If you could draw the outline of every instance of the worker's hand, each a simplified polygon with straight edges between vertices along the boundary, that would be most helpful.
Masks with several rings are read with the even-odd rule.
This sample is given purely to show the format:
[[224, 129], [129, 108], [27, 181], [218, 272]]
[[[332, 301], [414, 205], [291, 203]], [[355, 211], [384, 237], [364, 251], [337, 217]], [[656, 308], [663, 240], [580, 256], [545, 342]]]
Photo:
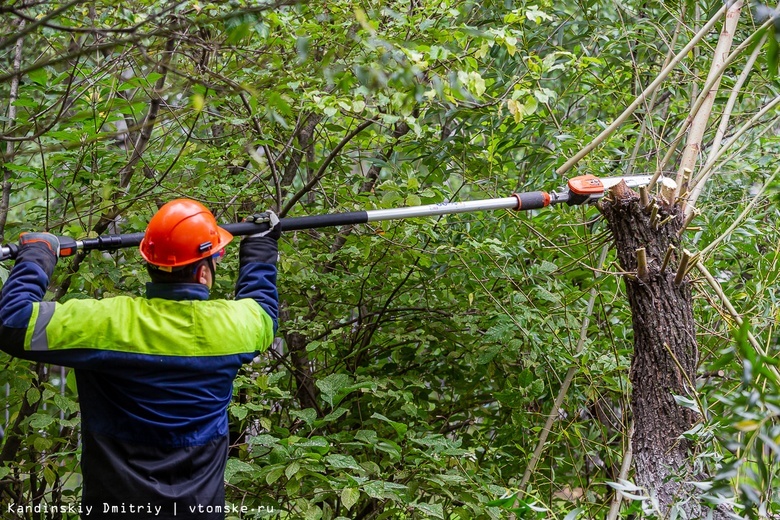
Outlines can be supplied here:
[[54, 253], [56, 257], [60, 257], [60, 242], [57, 236], [50, 233], [42, 232], [31, 232], [27, 233], [21, 233], [19, 241], [20, 246], [36, 243], [43, 243]]
[[[53, 234], [42, 232], [21, 233], [19, 240], [20, 247], [15, 260], [17, 264], [27, 262], [31, 262], [36, 264], [41, 267], [50, 280], [61, 252], [61, 247], [60, 240]], [[43, 244], [46, 248], [36, 247], [28, 247], [34, 244]], [[45, 252], [48, 249], [53, 255]]]
[[250, 235], [244, 238], [259, 237], [268, 237], [277, 240], [281, 237], [281, 225], [279, 217], [272, 210], [268, 210], [261, 213], [256, 213], [251, 216], [243, 220], [246, 222], [251, 222], [259, 224], [264, 223], [268, 223], [269, 228], [265, 231]]
[[271, 211], [267, 211], [262, 213], [258, 213], [247, 218], [245, 221], [259, 223], [257, 224], [267, 223], [269, 227], [267, 230], [251, 235], [244, 237], [240, 243], [239, 258], [239, 262], [242, 266], [248, 263], [263, 263], [276, 265], [278, 253], [278, 247], [277, 242], [281, 235], [281, 225], [280, 220], [276, 214]]

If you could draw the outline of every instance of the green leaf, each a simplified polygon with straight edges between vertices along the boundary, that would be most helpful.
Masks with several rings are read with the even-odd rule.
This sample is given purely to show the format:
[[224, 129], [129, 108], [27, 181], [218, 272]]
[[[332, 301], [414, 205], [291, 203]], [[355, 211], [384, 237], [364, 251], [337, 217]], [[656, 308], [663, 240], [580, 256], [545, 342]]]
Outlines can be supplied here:
[[285, 472], [285, 467], [277, 467], [270, 470], [266, 475], [265, 482], [270, 485], [277, 481]]
[[37, 430], [43, 429], [47, 427], [53, 423], [55, 419], [51, 416], [46, 414], [41, 413], [37, 413], [31, 416], [30, 425], [33, 428]]
[[516, 494], [510, 494], [497, 499], [492, 500], [485, 504], [489, 507], [494, 507], [505, 508], [512, 507], [516, 499]]
[[339, 407], [332, 412], [328, 414], [321, 420], [315, 421], [314, 425], [318, 428], [323, 426], [326, 424], [336, 421], [348, 412], [347, 408]]
[[300, 463], [298, 461], [294, 461], [286, 468], [284, 474], [288, 480], [292, 479], [301, 469]]
[[331, 407], [335, 406], [334, 399], [338, 392], [352, 383], [352, 379], [348, 375], [341, 373], [334, 373], [316, 382], [316, 386], [320, 389], [327, 403], [331, 405]]
[[350, 487], [352, 488], [344, 488], [341, 493], [341, 501], [345, 508], [349, 510], [357, 503], [360, 497], [360, 492], [358, 488]]
[[280, 93], [273, 91], [268, 94], [268, 105], [275, 108], [278, 112], [284, 116], [291, 117], [293, 116], [293, 111], [289, 104]]
[[381, 420], [391, 425], [400, 438], [404, 436], [408, 430], [408, 426], [404, 424], [399, 422], [393, 421], [383, 415], [378, 413], [373, 413], [372, 418]]
[[73, 395], [77, 395], [77, 386], [75, 376], [75, 370], [68, 370], [66, 377], [66, 385], [68, 389]]
[[415, 509], [420, 511], [426, 515], [430, 518], [438, 518], [443, 519], [444, 515], [443, 506], [440, 504], [415, 503], [410, 505]]
[[45, 86], [48, 81], [48, 74], [45, 68], [41, 66], [41, 68], [36, 69], [29, 72], [28, 75], [31, 80], [39, 85]]
[[52, 445], [52, 441], [48, 438], [38, 435], [34, 437], [33, 444], [34, 448], [39, 452], [47, 451]]
[[279, 442], [279, 438], [266, 434], [262, 434], [250, 438], [249, 444], [253, 446], [256, 445], [268, 447], [276, 446]]
[[225, 24], [226, 32], [227, 35], [226, 44], [233, 45], [238, 43], [245, 39], [249, 35], [254, 20], [249, 15], [242, 15], [228, 19]]
[[767, 39], [766, 58], [767, 68], [767, 74], [770, 79], [776, 79], [778, 71], [779, 48], [777, 39], [774, 31], [770, 31], [769, 36]]
[[344, 455], [332, 454], [326, 456], [324, 460], [325, 460], [328, 465], [334, 469], [350, 469], [358, 471], [361, 471], [362, 469], [352, 456]]
[[293, 417], [298, 418], [302, 420], [309, 426], [311, 426], [317, 418], [317, 411], [312, 408], [308, 408], [303, 410], [292, 410], [288, 413]]
[[195, 112], [201, 112], [205, 105], [205, 98], [202, 94], [196, 93], [190, 97], [191, 104]]
[[239, 420], [239, 421], [245, 419], [248, 413], [248, 409], [243, 406], [235, 405], [231, 407], [231, 414]]
[[421, 205], [421, 200], [419, 196], [413, 194], [406, 196], [406, 205], [409, 206], [417, 206]]
[[367, 444], [372, 445], [376, 444], [378, 440], [377, 432], [370, 430], [359, 430], [355, 435], [355, 440], [363, 442]]
[[247, 463], [234, 458], [229, 458], [226, 465], [224, 480], [229, 482], [234, 475], [241, 473], [250, 473], [255, 471], [255, 468], [251, 465]]
[[26, 399], [28, 403], [33, 404], [38, 402], [41, 398], [41, 394], [39, 390], [35, 387], [30, 387], [26, 392]]

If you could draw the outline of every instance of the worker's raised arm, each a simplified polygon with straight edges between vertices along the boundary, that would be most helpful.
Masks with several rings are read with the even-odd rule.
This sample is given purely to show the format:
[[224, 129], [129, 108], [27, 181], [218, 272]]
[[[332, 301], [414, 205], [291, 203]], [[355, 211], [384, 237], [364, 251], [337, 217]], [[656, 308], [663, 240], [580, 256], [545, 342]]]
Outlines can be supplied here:
[[41, 304], [57, 261], [59, 245], [56, 236], [46, 233], [29, 233], [21, 236], [19, 250], [15, 264], [3, 288], [0, 297], [0, 349], [14, 356], [34, 360], [45, 360], [25, 347], [36, 339], [36, 333], [40, 334], [44, 331], [36, 330], [35, 325], [41, 314]]
[[267, 231], [246, 237], [241, 241], [239, 256], [240, 269], [236, 287], [236, 299], [253, 298], [273, 320], [274, 333], [278, 326], [278, 294], [276, 286], [277, 272], [276, 266], [278, 253], [278, 247], [277, 242], [281, 235], [281, 225], [277, 216], [272, 211], [252, 216], [252, 220], [266, 219], [271, 227]]

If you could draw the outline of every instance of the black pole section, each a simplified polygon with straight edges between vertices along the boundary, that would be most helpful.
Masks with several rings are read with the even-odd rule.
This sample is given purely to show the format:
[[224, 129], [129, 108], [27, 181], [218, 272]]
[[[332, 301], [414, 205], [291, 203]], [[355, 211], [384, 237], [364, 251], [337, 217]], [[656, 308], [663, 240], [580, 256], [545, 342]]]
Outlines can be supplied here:
[[[282, 231], [290, 231], [356, 224], [363, 224], [368, 222], [368, 215], [366, 211], [351, 212], [299, 217], [287, 217], [280, 220]], [[144, 237], [144, 232], [118, 235], [106, 235], [81, 240], [82, 245], [81, 249], [85, 251], [96, 250], [106, 251], [138, 246]], [[242, 236], [254, 234], [268, 229], [268, 223], [239, 222], [222, 225], [221, 227], [236, 236]]]
[[81, 249], [85, 251], [96, 250], [106, 251], [119, 249], [128, 247], [139, 246], [144, 236], [144, 233], [129, 233], [131, 234], [113, 235], [103, 235], [98, 237], [85, 239], [81, 240], [82, 244]]
[[[282, 231], [291, 231], [329, 227], [357, 224], [364, 224], [368, 222], [368, 215], [367, 211], [350, 212], [298, 217], [285, 217], [280, 220]], [[264, 231], [268, 228], [266, 223], [239, 222], [239, 223], [228, 224], [221, 226], [232, 234], [238, 236], [248, 235]]]

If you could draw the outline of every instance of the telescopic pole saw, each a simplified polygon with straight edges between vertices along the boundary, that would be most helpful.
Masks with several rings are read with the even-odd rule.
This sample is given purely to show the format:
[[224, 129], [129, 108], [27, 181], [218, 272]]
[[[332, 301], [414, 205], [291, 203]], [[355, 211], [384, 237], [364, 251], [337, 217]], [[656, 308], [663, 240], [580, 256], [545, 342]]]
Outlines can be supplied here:
[[[537, 191], [514, 194], [510, 197], [460, 202], [445, 202], [437, 204], [387, 209], [358, 211], [299, 217], [288, 217], [280, 219], [282, 232], [337, 226], [360, 224], [382, 221], [460, 213], [508, 209], [520, 211], [538, 209], [557, 204], [579, 205], [592, 203], [603, 197], [609, 188], [623, 181], [631, 188], [647, 185], [652, 177], [648, 175], [602, 178], [587, 174], [570, 179], [566, 186], [552, 192]], [[107, 251], [139, 246], [145, 233], [132, 233], [117, 235], [104, 235], [94, 238], [76, 240], [69, 237], [58, 237], [61, 245], [60, 256], [70, 256], [79, 251], [89, 251], [94, 250]], [[249, 235], [266, 230], [268, 223], [241, 222], [220, 226], [235, 236]], [[18, 244], [7, 244], [0, 249], [0, 261], [15, 258], [18, 251]]]

